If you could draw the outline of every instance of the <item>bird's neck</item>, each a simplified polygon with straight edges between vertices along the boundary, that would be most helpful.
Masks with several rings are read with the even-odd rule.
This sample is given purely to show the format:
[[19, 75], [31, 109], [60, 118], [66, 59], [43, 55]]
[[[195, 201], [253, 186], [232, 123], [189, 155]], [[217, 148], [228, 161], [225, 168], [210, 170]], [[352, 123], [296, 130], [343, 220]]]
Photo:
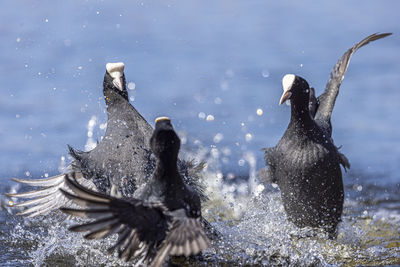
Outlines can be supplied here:
[[308, 103], [296, 103], [294, 100], [291, 104], [291, 124], [297, 125], [304, 126], [311, 122], [312, 120], [309, 110]]
[[121, 103], [128, 102], [129, 102], [127, 94], [123, 92], [117, 92], [113, 90], [106, 90], [105, 92], [104, 90], [104, 95], [107, 111], [109, 113], [114, 113], [112, 112], [116, 111], [117, 107], [121, 105]]
[[169, 158], [167, 159], [158, 159], [156, 163], [155, 173], [155, 177], [159, 177], [158, 178], [163, 180], [163, 182], [173, 183], [175, 184], [181, 182], [182, 182], [182, 178], [180, 177], [177, 165], [177, 159]]

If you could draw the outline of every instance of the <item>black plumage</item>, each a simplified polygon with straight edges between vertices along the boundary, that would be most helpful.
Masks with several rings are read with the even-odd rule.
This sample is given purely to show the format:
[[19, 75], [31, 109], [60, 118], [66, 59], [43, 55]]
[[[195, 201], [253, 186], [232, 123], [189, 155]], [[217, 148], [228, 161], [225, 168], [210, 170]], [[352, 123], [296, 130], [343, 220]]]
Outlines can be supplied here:
[[88, 239], [103, 238], [111, 234], [117, 233], [119, 238], [115, 245], [110, 248], [109, 252], [117, 249], [119, 257], [127, 261], [137, 256], [145, 265], [160, 266], [169, 255], [182, 255], [187, 256], [197, 254], [209, 246], [209, 241], [204, 231], [201, 221], [201, 206], [199, 194], [195, 190], [185, 183], [178, 169], [177, 163], [180, 144], [180, 139], [176, 134], [168, 118], [164, 117], [157, 120], [155, 129], [150, 142], [152, 150], [156, 158], [156, 167], [150, 179], [137, 190], [134, 198], [118, 198], [95, 192], [85, 188], [72, 179], [66, 178], [72, 193], [62, 190], [66, 197], [84, 209], [60, 208], [63, 212], [75, 216], [95, 219], [88, 223], [71, 227], [70, 230], [80, 232], [90, 232], [84, 236]]
[[[148, 123], [129, 102], [125, 79], [123, 63], [107, 63], [103, 86], [103, 90], [107, 111], [107, 129], [104, 137], [92, 151], [84, 152], [68, 147], [73, 160], [66, 173], [49, 178], [28, 180], [13, 178], [14, 181], [41, 188], [33, 191], [6, 195], [11, 197], [24, 198], [31, 198], [31, 200], [15, 204], [12, 206], [29, 207], [18, 214], [32, 217], [46, 213], [67, 204], [68, 200], [61, 193], [58, 189], [63, 188], [68, 190], [68, 186], [65, 181], [67, 175], [73, 175], [79, 183], [89, 188], [96, 189], [101, 192], [115, 195], [132, 196], [136, 189], [148, 179], [154, 169], [155, 161], [150, 149], [149, 142], [152, 132], [152, 128]], [[178, 160], [179, 169], [186, 182], [198, 191], [202, 199], [206, 199], [199, 177], [202, 164], [196, 166], [191, 162]]]
[[356, 50], [372, 41], [389, 36], [390, 32], [383, 34], [372, 34], [353, 46], [342, 56], [333, 69], [323, 94], [316, 98], [314, 89], [310, 87], [306, 80], [298, 76], [291, 74], [285, 75], [282, 81], [284, 92], [280, 100], [280, 104], [290, 99], [291, 109], [291, 118], [287, 129], [281, 139], [275, 147], [265, 149], [266, 164], [269, 168], [269, 180], [278, 184], [280, 188], [284, 207], [290, 221], [299, 227], [311, 226], [325, 229], [333, 238], [336, 234], [337, 225], [341, 220], [343, 207], [344, 193], [340, 164], [345, 168], [349, 168], [350, 164], [345, 156], [339, 152], [337, 147], [333, 144], [332, 134], [331, 115], [339, 89], [351, 57]]

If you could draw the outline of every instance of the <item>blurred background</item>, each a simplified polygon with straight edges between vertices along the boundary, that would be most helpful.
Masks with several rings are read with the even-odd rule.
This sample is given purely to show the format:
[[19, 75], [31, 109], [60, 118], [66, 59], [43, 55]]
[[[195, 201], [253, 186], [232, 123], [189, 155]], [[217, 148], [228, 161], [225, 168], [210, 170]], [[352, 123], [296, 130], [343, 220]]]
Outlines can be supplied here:
[[341, 87], [333, 114], [333, 136], [336, 144], [348, 158], [352, 166], [344, 175], [346, 198], [366, 205], [355, 213], [360, 214], [379, 205], [385, 219], [399, 218], [400, 200], [400, 177], [398, 169], [400, 161], [400, 46], [399, 1], [226, 1], [114, 1], [36, 1], [4, 1], [0, 10], [0, 177], [2, 193], [11, 186], [10, 177], [27, 177], [36, 178], [57, 174], [62, 157], [68, 163], [66, 144], [85, 150], [104, 134], [106, 115], [102, 92], [102, 84], [106, 62], [124, 61], [131, 103], [152, 125], [155, 118], [161, 115], [170, 116], [184, 143], [184, 148], [195, 155], [198, 150], [206, 151], [205, 155], [217, 159], [219, 172], [229, 179], [248, 177], [250, 169], [259, 169], [265, 166], [261, 148], [273, 146], [279, 141], [289, 122], [290, 107], [277, 105], [282, 92], [281, 79], [287, 72], [303, 76], [316, 90], [318, 95], [323, 91], [331, 69], [344, 52], [358, 41], [375, 32], [394, 32], [392, 36], [372, 43], [360, 49], [353, 57]]

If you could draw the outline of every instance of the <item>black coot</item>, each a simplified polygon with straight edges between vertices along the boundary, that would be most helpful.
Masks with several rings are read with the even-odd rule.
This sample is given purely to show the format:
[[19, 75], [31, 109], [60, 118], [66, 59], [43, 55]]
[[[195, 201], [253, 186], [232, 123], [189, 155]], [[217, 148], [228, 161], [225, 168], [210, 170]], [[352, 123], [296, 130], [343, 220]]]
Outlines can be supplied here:
[[339, 89], [351, 57], [356, 50], [372, 41], [387, 37], [390, 33], [372, 34], [352, 47], [343, 55], [334, 67], [323, 94], [316, 99], [314, 89], [310, 87], [306, 80], [298, 76], [291, 74], [285, 75], [282, 81], [284, 92], [280, 100], [280, 105], [290, 99], [291, 109], [291, 116], [289, 125], [282, 138], [275, 147], [265, 149], [266, 164], [269, 166], [268, 179], [279, 185], [285, 210], [290, 221], [299, 227], [311, 226], [325, 229], [331, 237], [335, 237], [337, 226], [341, 219], [344, 195], [341, 169], [340, 164], [346, 168], [350, 167], [347, 158], [339, 152], [332, 139], [331, 115]]
[[180, 141], [167, 117], [157, 118], [155, 129], [150, 141], [151, 148], [156, 158], [156, 167], [151, 177], [135, 193], [135, 198], [118, 198], [95, 192], [82, 186], [70, 177], [66, 181], [73, 193], [62, 191], [65, 196], [84, 209], [60, 208], [64, 212], [74, 216], [95, 219], [91, 222], [71, 227], [70, 230], [78, 232], [89, 232], [84, 238], [91, 239], [103, 238], [117, 232], [119, 238], [115, 245], [110, 248], [109, 252], [117, 249], [119, 257], [127, 261], [137, 256], [144, 265], [161, 266], [169, 255], [182, 255], [186, 256], [195, 255], [209, 246], [209, 242], [201, 222], [201, 206], [199, 194], [185, 182], [179, 172], [177, 164]]
[[[14, 181], [41, 188], [33, 191], [6, 195], [19, 198], [30, 198], [30, 200], [12, 205], [12, 206], [29, 207], [18, 214], [31, 217], [47, 213], [67, 204], [68, 200], [60, 193], [59, 188], [68, 188], [65, 179], [67, 175], [76, 177], [77, 181], [84, 186], [105, 193], [113, 195], [132, 196], [136, 189], [148, 179], [154, 169], [155, 161], [150, 149], [149, 142], [153, 129], [148, 123], [129, 102], [124, 73], [124, 63], [107, 63], [103, 86], [103, 90], [107, 111], [107, 129], [104, 137], [93, 150], [86, 152], [75, 150], [69, 147], [73, 160], [66, 173], [48, 178], [27, 180], [13, 178]], [[199, 176], [203, 164], [195, 165], [191, 162], [178, 160], [179, 169], [186, 182], [198, 191], [202, 199], [206, 199]]]

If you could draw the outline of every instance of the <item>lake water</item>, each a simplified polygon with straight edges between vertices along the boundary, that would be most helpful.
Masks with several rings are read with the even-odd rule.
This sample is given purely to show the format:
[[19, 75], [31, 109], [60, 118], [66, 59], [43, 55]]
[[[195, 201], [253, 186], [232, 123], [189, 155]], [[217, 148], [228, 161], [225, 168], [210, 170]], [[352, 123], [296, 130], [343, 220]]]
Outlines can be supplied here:
[[[0, 191], [19, 190], [9, 177], [40, 177], [57, 174], [63, 156], [68, 164], [66, 144], [83, 149], [103, 136], [106, 119], [102, 94], [102, 82], [106, 62], [123, 61], [132, 103], [149, 122], [161, 115], [170, 116], [184, 143], [186, 155], [208, 161], [209, 168], [205, 173], [212, 201], [206, 204], [204, 212], [225, 238], [205, 253], [205, 261], [211, 264], [226, 263], [247, 264], [320, 265], [391, 265], [400, 264], [400, 176], [398, 170], [400, 159], [400, 74], [400, 27], [398, 16], [400, 1], [336, 1], [332, 2], [294, 1], [277, 2], [267, 1], [129, 1], [6, 1], [0, 11], [0, 73]], [[287, 72], [303, 76], [321, 94], [334, 64], [349, 47], [373, 32], [394, 32], [393, 36], [372, 43], [356, 52], [347, 71], [333, 114], [333, 133], [335, 142], [349, 159], [352, 166], [344, 175], [345, 191], [345, 210], [337, 241], [327, 241], [323, 238], [303, 237], [286, 219], [277, 189], [267, 185], [262, 192], [253, 174], [264, 165], [262, 147], [275, 146], [288, 125], [290, 107], [277, 105], [282, 92], [281, 79]], [[73, 223], [54, 216], [32, 220], [17, 218], [6, 208], [7, 198], [1, 196], [0, 265], [108, 265], [123, 264], [111, 256], [103, 256], [105, 242], [85, 243], [79, 236], [66, 232], [65, 224]], [[247, 195], [248, 176], [259, 196], [254, 197]], [[88, 129], [89, 120], [94, 124], [93, 129]]]

